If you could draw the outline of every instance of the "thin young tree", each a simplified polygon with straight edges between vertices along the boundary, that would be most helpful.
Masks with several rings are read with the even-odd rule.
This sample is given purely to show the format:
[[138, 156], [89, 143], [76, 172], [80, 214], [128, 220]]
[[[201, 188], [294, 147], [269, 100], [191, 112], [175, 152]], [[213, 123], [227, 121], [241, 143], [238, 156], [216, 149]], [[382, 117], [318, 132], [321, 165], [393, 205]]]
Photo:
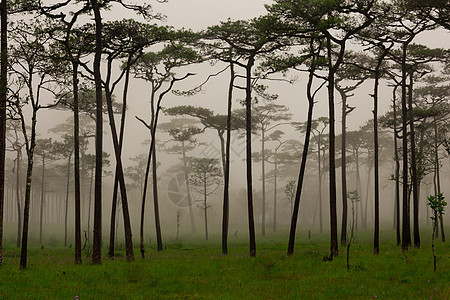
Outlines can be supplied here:
[[208, 240], [208, 209], [214, 205], [208, 203], [208, 197], [216, 192], [216, 191], [220, 186], [222, 182], [222, 173], [220, 167], [218, 167], [218, 160], [215, 158], [194, 158], [190, 160], [190, 168], [192, 172], [189, 178], [191, 185], [200, 197], [197, 201], [196, 205], [200, 209], [204, 211], [205, 239]]
[[[183, 80], [193, 75], [191, 72], [181, 77], [176, 77], [175, 69], [192, 64], [201, 60], [197, 52], [190, 48], [174, 42], [168, 45], [158, 52], [150, 52], [146, 53], [140, 57], [136, 64], [132, 66], [132, 72], [136, 78], [140, 78], [148, 82], [151, 88], [150, 93], [150, 122], [147, 122], [139, 117], [136, 118], [150, 131], [151, 139], [151, 143], [149, 149], [142, 201], [141, 216], [141, 227], [143, 232], [143, 226], [145, 202], [147, 182], [150, 169], [150, 163], [152, 163], [154, 207], [158, 251], [163, 251], [160, 221], [158, 197], [157, 176], [156, 168], [157, 166], [155, 146], [156, 132], [159, 116], [161, 109], [161, 103], [164, 97], [167, 93], [171, 92], [175, 83]], [[141, 256], [144, 257], [144, 249], [140, 248]]]

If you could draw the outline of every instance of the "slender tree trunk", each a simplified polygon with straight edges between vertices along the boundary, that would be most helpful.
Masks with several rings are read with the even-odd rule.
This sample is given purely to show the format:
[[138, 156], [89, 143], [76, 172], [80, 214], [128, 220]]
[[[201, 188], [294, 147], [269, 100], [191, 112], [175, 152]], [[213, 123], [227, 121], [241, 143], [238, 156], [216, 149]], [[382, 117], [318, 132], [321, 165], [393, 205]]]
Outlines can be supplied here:
[[73, 71], [73, 101], [74, 109], [73, 107], [74, 117], [74, 165], [75, 203], [75, 253], [74, 257], [75, 261], [75, 264], [82, 264], [81, 251], [81, 199], [80, 166], [80, 154], [79, 121], [79, 105], [78, 82], [78, 64], [75, 62], [72, 63]]
[[393, 101], [394, 135], [394, 148], [395, 170], [395, 196], [396, 218], [395, 216], [396, 222], [396, 230], [397, 246], [401, 245], [400, 221], [400, 161], [398, 151], [397, 125], [397, 120], [396, 97], [396, 93], [397, 85], [393, 91]]
[[347, 196], [347, 188], [346, 165], [346, 130], [347, 108], [347, 96], [344, 91], [339, 90], [342, 101], [342, 131], [341, 156], [342, 164], [341, 169], [342, 191], [342, 209], [343, 209], [342, 213], [341, 236], [341, 245], [346, 245], [347, 241], [347, 217], [348, 213]]
[[0, 36], [0, 45], [1, 55], [0, 59], [1, 63], [0, 70], [0, 269], [3, 265], [3, 222], [5, 194], [5, 173], [6, 129], [6, 116], [7, 94], [7, 61], [8, 57], [7, 48], [7, 7], [6, 0], [2, 0], [0, 4], [1, 16], [0, 24], [1, 28]]
[[[417, 172], [417, 166], [415, 138], [415, 133], [414, 118], [412, 115], [409, 120], [410, 130], [410, 136], [411, 150], [410, 148], [411, 156], [411, 160], [412, 178], [411, 178], [413, 198], [413, 221], [414, 243], [414, 247], [419, 249], [420, 245], [419, 218], [419, 207], [418, 190], [418, 186], [419, 182]], [[411, 112], [413, 108], [413, 71], [410, 71], [409, 75], [410, 83], [409, 81], [408, 104], [408, 108]]]
[[262, 236], [265, 236], [265, 195], [266, 197], [265, 188], [265, 144], [264, 146], [265, 132], [263, 125], [261, 131], [262, 139], [261, 143], [262, 153], [261, 169], [262, 175], [262, 228], [261, 230]]
[[[356, 184], [355, 184], [358, 195], [361, 195], [361, 184], [359, 166], [359, 150], [356, 146], [355, 153], [356, 175]], [[360, 201], [359, 201], [355, 203], [355, 229], [357, 232], [358, 228], [358, 208], [360, 208], [361, 216], [361, 220], [362, 218], [362, 213]]]
[[207, 190], [206, 181], [207, 183], [206, 173], [203, 174], [204, 192], [204, 213], [205, 231], [205, 237], [207, 241], [208, 239], [208, 234], [207, 217]]
[[379, 152], [378, 129], [378, 94], [379, 80], [380, 76], [379, 69], [384, 56], [383, 55], [378, 62], [377, 66], [375, 70], [375, 74], [374, 95], [373, 94], [374, 102], [373, 114], [374, 116], [373, 128], [374, 132], [374, 208], [375, 212], [374, 225], [374, 254], [379, 254], [379, 191]]
[[[152, 158], [152, 165], [153, 173], [152, 171], [153, 187], [153, 196], [154, 204], [155, 222], [155, 226], [157, 238], [157, 247], [158, 251], [162, 251], [163, 249], [161, 230], [160, 222], [159, 209], [158, 193], [157, 170], [156, 149], [156, 148], [153, 149]], [[153, 140], [155, 137], [155, 127], [153, 127]]]
[[408, 149], [407, 128], [408, 120], [407, 111], [408, 113], [407, 104], [407, 97], [406, 80], [407, 76], [406, 69], [407, 43], [404, 43], [402, 49], [402, 142], [403, 164], [402, 172], [403, 178], [403, 200], [402, 223], [402, 250], [407, 250], [411, 243], [410, 228], [410, 217], [408, 213]]
[[21, 228], [22, 222], [21, 206], [20, 187], [20, 149], [17, 149], [16, 164], [16, 197], [17, 211], [18, 219], [17, 217], [18, 225], [17, 238], [16, 242], [17, 248], [20, 248], [21, 235], [21, 231], [22, 227]]
[[[29, 216], [30, 211], [31, 189], [31, 185], [33, 168], [34, 156], [34, 152], [36, 144], [36, 135], [37, 109], [38, 109], [35, 105], [35, 101], [30, 88], [30, 94], [31, 102], [33, 106], [32, 118], [31, 123], [31, 134], [29, 142], [26, 147], [27, 149], [27, 156], [28, 162], [27, 166], [26, 183], [25, 198], [23, 219], [22, 236], [22, 242], [20, 262], [20, 269], [22, 270], [26, 269], [27, 263], [27, 254], [28, 238]], [[22, 124], [22, 130], [25, 138], [27, 132], [24, 121]]]
[[323, 173], [321, 159], [321, 137], [319, 137], [318, 142], [318, 164], [319, 184], [319, 219], [320, 233], [324, 232], [323, 231], [323, 224], [322, 205], [322, 181]]
[[90, 235], [90, 222], [91, 216], [92, 198], [93, 179], [93, 177], [94, 169], [91, 169], [90, 182], [89, 192], [88, 209], [87, 228], [87, 238], [89, 241]]
[[252, 132], [252, 116], [251, 112], [252, 106], [252, 95], [251, 76], [252, 68], [254, 64], [254, 56], [252, 56], [248, 59], [248, 63], [246, 67], [246, 99], [245, 103], [246, 107], [246, 162], [247, 184], [248, 215], [249, 228], [250, 250], [250, 256], [255, 258], [256, 254], [256, 243], [254, 223], [253, 202], [252, 168], [251, 136]]
[[147, 158], [146, 172], [145, 174], [143, 191], [142, 196], [141, 208], [140, 225], [140, 246], [141, 258], [145, 258], [144, 239], [144, 226], [145, 210], [146, 196], [147, 192], [148, 180], [150, 169], [152, 154], [152, 149], [150, 146], [149, 151]]
[[[299, 173], [297, 186], [294, 205], [291, 220], [289, 239], [287, 253], [288, 255], [292, 255], [294, 251], [296, 230], [300, 204], [301, 194], [303, 185], [303, 181], [306, 168], [307, 157], [309, 146], [311, 132], [312, 126], [312, 118], [314, 102], [314, 97], [312, 93], [311, 93], [315, 69], [315, 65], [312, 63], [309, 73], [307, 88], [308, 107], [307, 122], [304, 144], [300, 169]], [[312, 39], [310, 45], [312, 51], [313, 49], [313, 41]], [[315, 56], [313, 56], [313, 62], [314, 62]]]
[[276, 227], [277, 223], [277, 175], [278, 167], [277, 154], [278, 148], [275, 149], [274, 158], [274, 188], [273, 213], [273, 232], [276, 232], [277, 226]]
[[[108, 256], [111, 258], [114, 256], [115, 238], [115, 224], [117, 204], [118, 185], [119, 181], [118, 174], [118, 169], [117, 171], [118, 166], [117, 164], [116, 169], [113, 189], [112, 208], [111, 212], [110, 235], [110, 239]], [[119, 135], [119, 145], [120, 156], [122, 151], [123, 145], [123, 140], [125, 124], [126, 117], [127, 103], [127, 96], [129, 84], [130, 70], [129, 66], [131, 58], [131, 54], [128, 58], [127, 67], [125, 75], [125, 80], [123, 93], [121, 119]]]
[[335, 148], [335, 122], [334, 89], [334, 80], [335, 71], [338, 66], [338, 62], [333, 66], [331, 57], [332, 53], [330, 37], [327, 37], [327, 48], [329, 65], [328, 84], [328, 97], [329, 119], [329, 181], [330, 221], [330, 228], [331, 232], [330, 237], [330, 258], [338, 254], [337, 222], [336, 192]]
[[71, 160], [72, 154], [69, 155], [67, 170], [66, 185], [65, 210], [65, 216], [64, 221], [65, 219], [65, 224], [64, 228], [65, 228], [64, 244], [65, 248], [67, 245], [67, 241], [68, 225], [68, 214], [69, 196], [69, 192], [70, 174], [70, 170]]
[[184, 168], [185, 181], [187, 193], [188, 205], [190, 217], [191, 231], [192, 233], [196, 233], [195, 222], [194, 216], [193, 213], [193, 205], [192, 201], [190, 185], [189, 180], [189, 174], [188, 170], [187, 163], [186, 151], [184, 141], [183, 140], [182, 144], [183, 166]]
[[45, 175], [45, 151], [43, 148], [42, 159], [42, 173], [41, 178], [42, 176], [41, 183], [41, 194], [40, 209], [39, 228], [39, 244], [42, 244], [42, 238], [43, 220], [43, 216], [44, 208], [43, 210], [44, 204], [44, 199]]
[[370, 184], [371, 180], [372, 164], [372, 160], [371, 162], [369, 158], [369, 162], [368, 176], [366, 186], [365, 204], [364, 211], [364, 229], [367, 230], [368, 213], [369, 201], [370, 195], [369, 197]]
[[231, 134], [231, 124], [232, 108], [233, 90], [235, 75], [234, 68], [234, 64], [230, 62], [230, 79], [228, 92], [227, 115], [226, 145], [225, 154], [224, 179], [223, 211], [222, 226], [222, 254], [228, 254], [228, 246], [227, 242], [228, 240], [229, 218], [229, 190], [230, 168], [230, 156]]
[[[437, 190], [437, 194], [441, 192], [440, 181], [440, 167], [439, 163], [438, 144], [438, 131], [436, 118], [435, 116], [433, 121], [434, 125], [434, 146], [435, 166], [435, 174]], [[443, 222], [442, 213], [440, 213], [438, 218], [436, 218], [436, 222], [440, 223], [441, 234], [441, 238], [444, 243], [445, 241], [445, 235]]]
[[[125, 183], [121, 154], [121, 148], [119, 142], [119, 138], [117, 133], [112, 105], [112, 101], [111, 94], [107, 86], [106, 95], [108, 114], [112, 137], [117, 166], [116, 170], [118, 178], [121, 195], [122, 213], [123, 211], [124, 225], [125, 238], [126, 256], [127, 260], [130, 261], [134, 260], [134, 256], [132, 240], [132, 236], [131, 223], [129, 213], [128, 204], [128, 200]], [[122, 108], [125, 110], [125, 107]]]
[[96, 158], [95, 173], [95, 189], [94, 228], [93, 241], [92, 262], [94, 264], [101, 264], [102, 230], [102, 171], [103, 139], [103, 109], [102, 88], [101, 71], [100, 67], [102, 51], [102, 22], [98, 0], [90, 0], [93, 9], [95, 22], [95, 46], [94, 69], [95, 86], [96, 108], [96, 128], [95, 151]]

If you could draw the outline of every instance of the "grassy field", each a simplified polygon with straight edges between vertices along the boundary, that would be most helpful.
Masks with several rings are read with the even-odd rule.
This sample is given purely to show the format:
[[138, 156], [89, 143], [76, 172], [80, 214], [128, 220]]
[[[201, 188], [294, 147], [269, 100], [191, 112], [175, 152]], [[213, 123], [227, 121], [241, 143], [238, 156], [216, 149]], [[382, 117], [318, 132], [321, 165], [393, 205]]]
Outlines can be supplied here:
[[[231, 239], [229, 247], [230, 254], [226, 256], [220, 255], [220, 243], [218, 239], [205, 242], [197, 241], [177, 241], [166, 242], [165, 250], [160, 252], [148, 247], [145, 260], [138, 258], [132, 262], [125, 262], [123, 249], [118, 250], [118, 258], [112, 261], [105, 258], [101, 266], [93, 266], [86, 257], [82, 266], [74, 266], [73, 261], [73, 249], [57, 247], [33, 248], [29, 249], [29, 263], [27, 271], [18, 271], [19, 249], [7, 247], [4, 252], [4, 266], [0, 273], [0, 299], [213, 299], [309, 299], [348, 298], [434, 299], [450, 299], [450, 243], [437, 242], [438, 271], [433, 273], [430, 239], [423, 235], [422, 249], [412, 248], [404, 254], [393, 242], [381, 242], [380, 255], [373, 255], [370, 234], [366, 233], [351, 246], [351, 269], [347, 272], [345, 250], [340, 246], [340, 255], [331, 262], [323, 261], [323, 257], [328, 254], [328, 235], [315, 236], [309, 241], [305, 234], [298, 238], [294, 256], [286, 256], [286, 237], [274, 237], [258, 238], [257, 258], [249, 258], [247, 241], [242, 239]], [[134, 252], [138, 256], [138, 247]]]

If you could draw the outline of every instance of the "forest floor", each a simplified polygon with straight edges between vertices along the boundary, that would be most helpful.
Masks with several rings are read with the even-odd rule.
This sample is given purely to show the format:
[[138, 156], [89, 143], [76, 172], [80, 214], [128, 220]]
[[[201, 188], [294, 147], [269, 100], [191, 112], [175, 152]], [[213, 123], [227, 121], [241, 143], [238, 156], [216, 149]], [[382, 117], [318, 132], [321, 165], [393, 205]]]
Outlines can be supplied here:
[[102, 265], [92, 265], [85, 256], [82, 266], [75, 266], [73, 262], [73, 248], [51, 247], [33, 247], [29, 249], [28, 268], [22, 272], [18, 269], [20, 252], [18, 248], [6, 247], [4, 251], [4, 265], [0, 272], [0, 299], [197, 299], [312, 299], [347, 298], [435, 299], [450, 299], [450, 242], [443, 243], [437, 240], [436, 252], [438, 256], [437, 272], [433, 272], [433, 262], [430, 239], [422, 235], [422, 247], [404, 252], [391, 241], [381, 241], [380, 254], [373, 255], [371, 233], [367, 232], [350, 247], [350, 270], [347, 270], [345, 248], [341, 246], [339, 255], [331, 261], [323, 261], [328, 254], [328, 234], [316, 235], [309, 240], [305, 233], [298, 237], [294, 255], [286, 256], [286, 237], [273, 236], [259, 237], [257, 241], [257, 258], [249, 258], [247, 241], [241, 238], [230, 239], [229, 255], [222, 256], [219, 237], [206, 241], [167, 241], [164, 251], [158, 252], [152, 247], [148, 248], [145, 259], [141, 259], [136, 246], [135, 251], [136, 259], [132, 262], [124, 261], [124, 249], [118, 249], [116, 258], [112, 260], [106, 258], [106, 247]]

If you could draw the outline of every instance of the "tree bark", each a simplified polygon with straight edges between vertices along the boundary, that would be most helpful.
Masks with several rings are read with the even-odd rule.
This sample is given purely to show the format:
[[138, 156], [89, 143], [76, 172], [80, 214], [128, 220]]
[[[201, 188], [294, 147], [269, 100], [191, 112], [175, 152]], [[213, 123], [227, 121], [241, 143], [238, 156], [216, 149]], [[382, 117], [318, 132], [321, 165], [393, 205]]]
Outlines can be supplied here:
[[255, 258], [256, 254], [256, 242], [254, 224], [253, 201], [252, 169], [251, 135], [252, 133], [252, 116], [251, 112], [252, 106], [252, 93], [251, 76], [252, 68], [254, 64], [254, 55], [249, 57], [248, 62], [246, 68], [246, 97], [245, 101], [246, 111], [246, 162], [247, 184], [248, 215], [249, 228], [250, 250], [250, 256]]
[[265, 236], [265, 198], [266, 194], [265, 187], [265, 142], [264, 144], [265, 135], [264, 124], [261, 129], [261, 135], [262, 139], [261, 143], [262, 153], [261, 167], [262, 177], [262, 225], [261, 232], [262, 236]]
[[72, 154], [70, 154], [68, 160], [67, 170], [66, 183], [66, 189], [65, 208], [65, 215], [64, 219], [65, 224], [64, 226], [65, 230], [64, 241], [64, 246], [66, 247], [67, 245], [68, 217], [69, 192], [70, 174], [70, 170], [71, 160]]
[[[158, 251], [162, 251], [163, 249], [161, 230], [159, 211], [158, 187], [157, 174], [156, 147], [154, 147], [152, 155], [152, 165], [153, 173], [152, 171], [153, 189], [154, 210], [155, 218], [155, 227], [157, 239], [157, 247]], [[153, 132], [153, 138], [151, 139], [155, 139], [156, 127], [154, 126], [152, 130]]]
[[75, 253], [74, 257], [75, 261], [75, 264], [82, 264], [81, 251], [81, 199], [80, 166], [80, 149], [79, 126], [79, 104], [78, 81], [78, 63], [72, 61], [73, 73], [73, 96], [74, 128], [74, 163], [75, 205]]
[[402, 49], [402, 86], [401, 84], [402, 90], [402, 147], [403, 165], [402, 169], [403, 181], [403, 194], [402, 229], [402, 250], [407, 250], [411, 243], [410, 230], [410, 218], [408, 212], [408, 148], [407, 129], [408, 119], [407, 112], [406, 81], [407, 74], [406, 69], [407, 43], [404, 43]]
[[[419, 209], [418, 186], [418, 182], [417, 169], [416, 162], [417, 164], [416, 156], [415, 133], [414, 120], [414, 116], [410, 116], [409, 120], [410, 130], [410, 136], [411, 150], [410, 148], [411, 156], [411, 162], [412, 176], [411, 180], [413, 196], [413, 222], [414, 244], [415, 249], [420, 247], [419, 217]], [[409, 84], [408, 101], [408, 108], [411, 113], [413, 109], [413, 71], [411, 70], [409, 74], [409, 78], [410, 80]]]
[[344, 91], [339, 90], [342, 101], [342, 132], [341, 136], [342, 140], [341, 147], [341, 157], [342, 163], [341, 170], [342, 192], [342, 209], [343, 209], [342, 213], [341, 236], [341, 245], [346, 245], [347, 241], [347, 218], [348, 214], [347, 195], [347, 188], [346, 165], [346, 132], [347, 110], [347, 96]]
[[396, 97], [396, 91], [397, 87], [395, 87], [393, 91], [393, 107], [394, 129], [394, 148], [395, 170], [395, 196], [396, 218], [396, 230], [397, 246], [401, 245], [400, 221], [400, 161], [398, 151], [397, 125], [397, 120]]
[[45, 174], [45, 149], [43, 149], [42, 156], [42, 173], [41, 178], [42, 176], [41, 183], [41, 195], [40, 208], [39, 227], [39, 244], [41, 244], [42, 246], [43, 217], [44, 208], [43, 210], [44, 204], [44, 200]]
[[[117, 171], [118, 166], [116, 166], [115, 176], [113, 189], [112, 208], [111, 212], [110, 233], [110, 239], [108, 255], [111, 259], [114, 255], [115, 239], [115, 235], [116, 231], [115, 229], [116, 211], [117, 207], [118, 185], [119, 181], [118, 174], [118, 169]], [[122, 108], [120, 128], [119, 135], [119, 145], [120, 156], [122, 151], [123, 145], [123, 140], [125, 124], [126, 117], [127, 101], [127, 95], [129, 83], [130, 72], [129, 63], [130, 65], [131, 56], [128, 57], [127, 67], [125, 75], [125, 79], [123, 95], [122, 102]]]
[[232, 108], [233, 90], [235, 75], [234, 68], [234, 64], [230, 62], [230, 79], [228, 92], [227, 111], [227, 118], [226, 141], [225, 155], [224, 176], [224, 185], [223, 206], [222, 229], [222, 254], [228, 254], [228, 243], [229, 215], [229, 190], [230, 168], [230, 157], [231, 135], [231, 122]]
[[[309, 75], [307, 87], [308, 109], [306, 130], [301, 164], [298, 179], [293, 211], [292, 214], [290, 230], [287, 254], [292, 255], [294, 251], [296, 230], [299, 211], [304, 176], [306, 168], [306, 164], [309, 146], [312, 124], [312, 120], [314, 101], [314, 97], [312, 93], [311, 93], [314, 75], [315, 67], [314, 62], [315, 56], [313, 56], [313, 62], [309, 71]], [[313, 50], [313, 40], [311, 40], [311, 50]]]
[[[337, 61], [333, 67], [332, 63], [332, 59], [331, 57], [332, 53], [330, 37], [327, 37], [327, 48], [329, 65], [328, 84], [328, 97], [329, 119], [329, 181], [330, 221], [330, 228], [331, 232], [330, 237], [330, 258], [338, 254], [337, 222], [336, 192], [336, 181], [335, 158], [335, 122], [334, 89], [334, 80], [335, 71], [338, 66]], [[342, 51], [344, 47], [341, 46]]]
[[103, 113], [101, 71], [100, 66], [102, 51], [102, 22], [98, 0], [90, 0], [94, 12], [95, 28], [95, 46], [94, 69], [95, 86], [96, 108], [96, 128], [95, 151], [96, 158], [95, 171], [95, 195], [94, 200], [95, 204], [94, 213], [94, 227], [93, 240], [92, 263], [95, 264], [101, 264], [102, 230], [102, 165], [103, 161], [102, 157], [103, 153]]
[[7, 7], [6, 0], [2, 0], [0, 4], [1, 16], [0, 24], [1, 28], [0, 36], [0, 45], [1, 55], [0, 59], [1, 63], [0, 70], [0, 269], [3, 265], [3, 222], [5, 194], [5, 173], [6, 129], [6, 117], [7, 95], [7, 61], [8, 57], [7, 52]]

